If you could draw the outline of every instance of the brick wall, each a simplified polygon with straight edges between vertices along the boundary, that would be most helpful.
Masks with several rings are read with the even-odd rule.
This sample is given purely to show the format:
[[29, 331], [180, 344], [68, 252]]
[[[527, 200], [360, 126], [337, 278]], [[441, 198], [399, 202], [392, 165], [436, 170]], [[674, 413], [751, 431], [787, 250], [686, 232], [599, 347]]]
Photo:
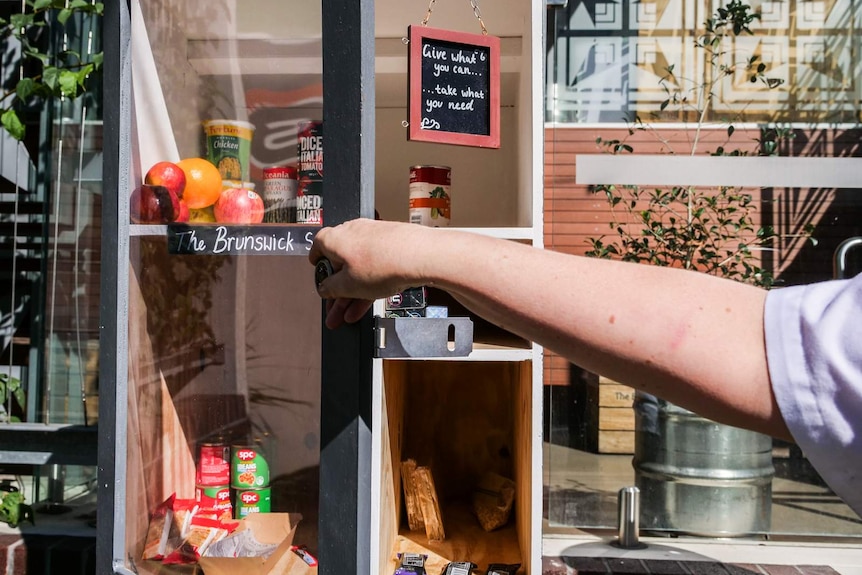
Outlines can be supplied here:
[[[655, 132], [636, 131], [632, 134], [622, 127], [550, 127], [545, 129], [544, 184], [544, 211], [545, 247], [566, 253], [583, 254], [589, 247], [586, 239], [608, 233], [608, 209], [604, 196], [590, 194], [586, 188], [575, 184], [576, 154], [606, 153], [596, 142], [597, 138], [627, 140], [637, 153], [688, 153], [691, 149], [691, 132], [678, 127], [667, 127]], [[751, 190], [762, 201], [757, 224], [773, 225], [784, 237], [772, 252], [766, 253], [765, 265], [772, 269], [783, 286], [829, 279], [832, 273], [832, 254], [842, 240], [862, 234], [862, 203], [857, 190], [794, 189]], [[780, 148], [781, 155], [812, 156], [862, 156], [862, 141], [859, 130], [837, 129], [800, 130]], [[754, 150], [761, 131], [737, 128], [729, 142], [725, 126], [704, 132], [698, 148], [698, 153], [709, 153], [721, 145], [727, 149]], [[548, 351], [544, 365], [544, 381], [546, 385], [563, 386], [584, 376], [579, 373], [572, 373], [572, 365]], [[815, 244], [800, 235], [804, 224], [814, 224]]]

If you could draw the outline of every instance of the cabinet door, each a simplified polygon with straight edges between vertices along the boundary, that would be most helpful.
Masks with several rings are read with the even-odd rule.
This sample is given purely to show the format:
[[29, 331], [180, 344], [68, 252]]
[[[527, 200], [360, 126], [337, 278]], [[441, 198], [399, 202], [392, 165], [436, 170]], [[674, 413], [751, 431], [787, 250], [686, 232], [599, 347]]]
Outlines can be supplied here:
[[[249, 4], [232, 0], [134, 0], [108, 6], [106, 40], [106, 100], [119, 111], [106, 135], [106, 180], [117, 190], [107, 209], [117, 214], [112, 241], [113, 272], [104, 281], [111, 291], [104, 302], [106, 335], [116, 341], [115, 354], [104, 368], [116, 385], [109, 392], [113, 410], [106, 421], [117, 433], [101, 446], [102, 491], [100, 522], [100, 570], [139, 573], [175, 570], [161, 557], [203, 563], [205, 571], [247, 572], [230, 559], [208, 558], [193, 533], [222, 537], [220, 530], [251, 530], [261, 543], [276, 546], [270, 561], [304, 561], [290, 546], [305, 546], [309, 555], [321, 558], [322, 572], [338, 572], [367, 560], [368, 512], [359, 502], [368, 499], [367, 464], [371, 351], [370, 319], [338, 332], [322, 333], [321, 308], [307, 254], [317, 228], [372, 212], [364, 153], [374, 153], [362, 140], [373, 137], [373, 122], [361, 114], [363, 59], [363, 28], [344, 24], [361, 20], [370, 2], [331, 2], [324, 13], [321, 2], [269, 0]], [[334, 125], [325, 137], [332, 168], [322, 182], [322, 125]], [[333, 45], [347, 50], [325, 74], [324, 54]], [[332, 94], [338, 122], [327, 123], [324, 92]], [[186, 179], [175, 199], [171, 195], [176, 173], [175, 165]], [[175, 525], [161, 532], [160, 513], [170, 509], [164, 522]], [[326, 196], [325, 221], [319, 210]]]

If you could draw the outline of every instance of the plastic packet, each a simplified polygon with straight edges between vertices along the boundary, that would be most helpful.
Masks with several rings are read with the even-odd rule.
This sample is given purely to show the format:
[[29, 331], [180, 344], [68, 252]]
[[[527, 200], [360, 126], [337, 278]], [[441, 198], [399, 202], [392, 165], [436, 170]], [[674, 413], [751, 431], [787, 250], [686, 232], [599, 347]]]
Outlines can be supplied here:
[[495, 564], [493, 563], [489, 565], [486, 575], [516, 575], [517, 572], [521, 565], [519, 564]]
[[465, 562], [451, 562], [446, 565], [441, 575], [471, 575], [478, 566], [471, 562], [467, 561]]
[[424, 566], [427, 559], [427, 555], [415, 553], [398, 553], [398, 559], [400, 560], [400, 564], [394, 573], [394, 575], [425, 575], [426, 571]]

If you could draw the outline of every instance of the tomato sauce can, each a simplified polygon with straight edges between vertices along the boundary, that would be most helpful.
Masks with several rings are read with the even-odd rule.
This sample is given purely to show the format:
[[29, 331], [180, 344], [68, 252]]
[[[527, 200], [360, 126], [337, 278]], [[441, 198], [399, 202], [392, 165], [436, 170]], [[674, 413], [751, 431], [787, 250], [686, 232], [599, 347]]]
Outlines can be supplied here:
[[241, 519], [253, 513], [271, 513], [271, 489], [267, 487], [253, 488], [234, 489], [234, 519]]
[[300, 179], [296, 202], [296, 223], [300, 223], [308, 225], [322, 225], [323, 221], [322, 190], [323, 182], [306, 179]]
[[227, 485], [230, 480], [230, 471], [231, 467], [230, 458], [230, 449], [228, 445], [220, 443], [201, 443], [198, 448], [198, 454], [196, 470], [196, 484], [204, 486], [216, 486]]
[[432, 227], [448, 227], [451, 216], [451, 200], [450, 196], [451, 178], [451, 168], [447, 166], [418, 165], [410, 167], [409, 190], [409, 222]]
[[231, 447], [231, 464], [230, 485], [235, 489], [259, 488], [268, 486], [270, 481], [270, 472], [268, 464], [260, 449], [255, 446], [240, 445]]
[[323, 123], [319, 121], [300, 122], [298, 133], [298, 139], [297, 150], [299, 161], [298, 171], [300, 180], [307, 179], [317, 181], [323, 180], [323, 163], [324, 159], [323, 146]]
[[298, 184], [297, 168], [289, 166], [263, 168], [263, 192], [262, 197], [265, 208], [263, 221], [274, 223], [292, 223], [296, 221], [296, 204]]
[[227, 511], [232, 515], [231, 491], [229, 485], [214, 486], [197, 485], [195, 491], [196, 499], [201, 509], [215, 509], [221, 511]]

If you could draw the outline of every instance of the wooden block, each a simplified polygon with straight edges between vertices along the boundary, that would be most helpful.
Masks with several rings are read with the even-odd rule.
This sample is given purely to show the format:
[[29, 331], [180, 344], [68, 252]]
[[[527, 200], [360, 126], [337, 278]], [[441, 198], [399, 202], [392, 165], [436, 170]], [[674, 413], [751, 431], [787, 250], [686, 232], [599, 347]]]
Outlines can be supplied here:
[[634, 431], [600, 431], [598, 439], [598, 452], [610, 454], [630, 454], [634, 453], [634, 441], [635, 443]]
[[419, 499], [417, 495], [416, 484], [414, 477], [414, 473], [417, 467], [416, 461], [412, 459], [401, 462], [401, 475], [409, 528], [412, 531], [420, 530], [424, 528], [424, 522]]
[[632, 431], [635, 429], [635, 417], [634, 410], [630, 408], [599, 407], [599, 431], [609, 430]]
[[433, 477], [429, 468], [425, 467], [417, 467], [413, 473], [413, 477], [422, 513], [426, 534], [429, 540], [434, 541], [441, 541], [445, 539], [445, 534], [441, 512]]
[[613, 383], [600, 385], [599, 392], [599, 407], [625, 407], [630, 408], [634, 405], [635, 391], [633, 388]]

